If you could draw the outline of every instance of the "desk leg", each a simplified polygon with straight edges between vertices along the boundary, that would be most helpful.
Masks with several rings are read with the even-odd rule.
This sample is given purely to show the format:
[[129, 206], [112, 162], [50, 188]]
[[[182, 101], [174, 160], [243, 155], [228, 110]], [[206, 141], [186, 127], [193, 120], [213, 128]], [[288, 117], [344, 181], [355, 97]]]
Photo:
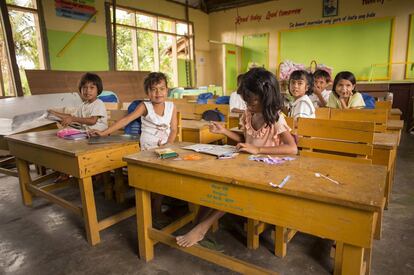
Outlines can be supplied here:
[[139, 254], [140, 258], [147, 262], [153, 259], [154, 255], [154, 242], [150, 239], [149, 234], [149, 229], [152, 228], [151, 198], [150, 192], [141, 190], [139, 189], [135, 189], [136, 207], [137, 224], [138, 234]]
[[345, 275], [362, 274], [363, 270], [363, 263], [364, 249], [362, 248], [347, 244], [344, 244], [343, 247], [342, 270], [342, 274]]
[[18, 171], [19, 181], [21, 192], [23, 204], [26, 206], [31, 206], [32, 204], [32, 194], [28, 191], [27, 186], [31, 183], [31, 179], [30, 175], [29, 166], [28, 162], [24, 160], [16, 158], [16, 164]]
[[115, 182], [114, 186], [116, 202], [119, 203], [121, 203], [125, 201], [125, 196], [126, 188], [124, 184], [122, 168], [117, 168], [119, 169], [115, 169]]
[[256, 228], [260, 221], [248, 218], [247, 221], [247, 247], [250, 249], [257, 249], [259, 246], [259, 234], [256, 233]]
[[94, 198], [93, 186], [91, 176], [86, 178], [78, 179], [80, 190], [81, 197], [82, 201], [82, 208], [87, 237], [88, 242], [92, 246], [100, 242], [100, 238], [97, 218], [95, 201]]

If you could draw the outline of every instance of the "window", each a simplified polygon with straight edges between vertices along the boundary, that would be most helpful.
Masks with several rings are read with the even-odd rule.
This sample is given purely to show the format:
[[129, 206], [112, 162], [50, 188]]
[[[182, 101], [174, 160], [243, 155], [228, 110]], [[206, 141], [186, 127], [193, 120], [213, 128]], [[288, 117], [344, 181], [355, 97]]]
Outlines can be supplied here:
[[116, 48], [115, 52], [116, 64], [116, 70], [160, 71], [166, 74], [171, 87], [172, 86], [177, 86], [183, 82], [178, 79], [187, 79], [190, 77], [181, 74], [194, 75], [186, 70], [179, 69], [181, 64], [185, 64], [192, 60], [193, 44], [192, 25], [187, 26], [186, 22], [151, 14], [136, 10], [123, 7], [116, 7]]
[[0, 76], [0, 97], [3, 96], [14, 96], [15, 94], [14, 86], [10, 63], [6, 40], [5, 38], [5, 34], [2, 22], [0, 22], [0, 71], [1, 69]]
[[40, 26], [36, 0], [6, 0], [13, 35], [13, 39], [15, 46], [16, 57], [22, 83], [24, 94], [30, 94], [30, 93], [26, 77], [24, 71], [26, 69], [45, 69], [45, 61], [40, 30]]

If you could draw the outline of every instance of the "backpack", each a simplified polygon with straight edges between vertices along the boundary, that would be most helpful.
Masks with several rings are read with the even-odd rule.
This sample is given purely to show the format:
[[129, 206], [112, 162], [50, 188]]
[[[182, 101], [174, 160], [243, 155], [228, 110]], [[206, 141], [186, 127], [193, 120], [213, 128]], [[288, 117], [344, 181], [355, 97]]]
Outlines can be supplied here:
[[199, 94], [197, 98], [197, 104], [207, 104], [208, 100], [208, 99], [212, 99], [213, 98], [213, 94], [211, 93], [201, 93], [203, 94]]
[[[137, 135], [141, 134], [141, 117], [139, 117], [139, 118], [129, 123], [124, 129], [125, 134], [133, 135]], [[142, 101], [140, 100], [134, 100], [128, 107], [128, 114], [132, 113], [138, 106]]]
[[224, 121], [224, 114], [222, 114], [217, 108], [214, 110], [208, 110], [204, 111], [202, 115], [202, 119], [208, 121]]
[[229, 104], [230, 96], [221, 96], [216, 99], [216, 104]]
[[365, 104], [366, 106], [363, 108], [368, 109], [374, 109], [375, 107], [375, 98], [365, 93], [361, 93], [362, 96]]

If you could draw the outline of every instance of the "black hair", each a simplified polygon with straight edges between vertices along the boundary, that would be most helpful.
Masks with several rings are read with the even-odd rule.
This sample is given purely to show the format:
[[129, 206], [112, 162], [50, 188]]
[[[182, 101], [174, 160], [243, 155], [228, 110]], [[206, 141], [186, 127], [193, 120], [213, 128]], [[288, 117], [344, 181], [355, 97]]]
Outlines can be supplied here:
[[[296, 70], [291, 73], [289, 79], [289, 85], [291, 80], [302, 80], [302, 79], [306, 80], [308, 87], [308, 88], [305, 93], [307, 95], [311, 95], [313, 92], [313, 78], [311, 74], [304, 70]], [[289, 88], [289, 92], [290, 94], [290, 90]]]
[[165, 74], [160, 72], [152, 72], [148, 74], [144, 81], [144, 87], [146, 95], [151, 90], [152, 86], [164, 80], [167, 87], [168, 89], [168, 83], [167, 78]]
[[320, 78], [324, 78], [328, 84], [332, 80], [330, 74], [325, 70], [321, 69], [317, 69], [313, 74], [313, 79]]
[[81, 78], [79, 83], [78, 88], [79, 93], [82, 93], [82, 87], [88, 83], [93, 83], [97, 88], [97, 94], [99, 95], [101, 94], [103, 90], [103, 86], [101, 78], [96, 74], [87, 72], [89, 73], [85, 73]]
[[269, 126], [273, 124], [279, 120], [279, 112], [283, 105], [283, 100], [280, 92], [279, 85], [275, 75], [263, 68], [253, 68], [243, 75], [237, 92], [241, 95], [244, 101], [248, 102], [253, 96], [257, 96], [259, 100], [262, 107], [262, 112], [264, 120], [267, 126]]
[[240, 85], [243, 78], [244, 74], [239, 74], [237, 77], [237, 86], [241, 86]]
[[[343, 72], [339, 72], [335, 77], [332, 90], [338, 98], [339, 96], [336, 91], [336, 86], [340, 80], [344, 79], [349, 81], [354, 85], [356, 85], [356, 79], [353, 73], [348, 71], [341, 71]], [[353, 94], [356, 92], [357, 92], [354, 88], [352, 92]]]

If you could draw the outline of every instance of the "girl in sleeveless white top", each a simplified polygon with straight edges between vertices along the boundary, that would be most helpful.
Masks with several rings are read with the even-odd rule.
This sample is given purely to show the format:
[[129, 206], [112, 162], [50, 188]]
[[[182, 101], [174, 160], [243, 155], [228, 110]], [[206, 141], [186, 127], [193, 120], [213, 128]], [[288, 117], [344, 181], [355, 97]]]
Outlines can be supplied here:
[[169, 135], [171, 131], [170, 123], [172, 118], [174, 106], [173, 102], [164, 102], [165, 106], [163, 116], [161, 116], [155, 113], [152, 102], [147, 101], [142, 103], [144, 103], [147, 110], [147, 115], [141, 117], [141, 129], [140, 144], [141, 150], [147, 150], [158, 147], [158, 146], [167, 142]]

